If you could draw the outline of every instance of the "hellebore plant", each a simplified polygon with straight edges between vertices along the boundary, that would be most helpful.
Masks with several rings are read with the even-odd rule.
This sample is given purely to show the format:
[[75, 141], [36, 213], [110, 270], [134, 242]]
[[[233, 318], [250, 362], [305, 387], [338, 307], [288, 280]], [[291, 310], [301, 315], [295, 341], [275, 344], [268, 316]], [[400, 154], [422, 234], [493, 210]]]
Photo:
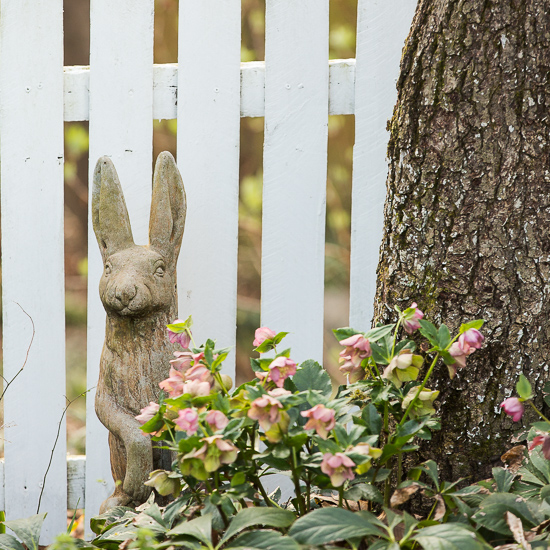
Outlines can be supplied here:
[[[256, 378], [230, 392], [232, 381], [220, 373], [229, 349], [217, 349], [213, 340], [196, 347], [191, 331], [191, 318], [168, 325], [170, 340], [181, 344], [184, 349], [175, 353], [167, 379], [159, 384], [164, 393], [158, 404], [150, 403], [137, 418], [146, 434], [174, 452], [173, 471], [152, 471], [148, 484], [164, 496], [172, 487], [172, 496], [188, 506], [200, 506], [215, 510], [225, 525], [234, 514], [251, 506], [281, 507], [290, 505], [300, 517], [318, 506], [315, 495], [336, 493], [338, 507], [349, 507], [349, 500], [367, 499], [370, 509], [381, 504], [389, 505], [392, 467], [397, 466], [394, 478], [398, 485], [402, 479], [402, 455], [417, 449], [414, 437], [429, 439], [431, 430], [439, 428], [434, 404], [439, 392], [428, 389], [427, 383], [440, 358], [447, 367], [451, 378], [466, 365], [467, 356], [482, 346], [481, 321], [473, 321], [462, 326], [454, 338], [444, 324], [437, 328], [425, 318], [415, 303], [403, 311], [397, 309], [398, 323], [376, 327], [364, 333], [351, 328], [339, 328], [333, 332], [341, 345], [340, 370], [348, 376], [350, 384], [334, 390], [329, 376], [318, 363], [309, 360], [298, 365], [291, 357], [291, 349], [277, 349], [287, 333], [277, 333], [268, 327], [257, 328], [253, 345], [260, 356], [250, 360]], [[267, 476], [283, 472], [292, 479], [295, 495], [289, 504], [280, 503], [278, 494], [269, 494], [264, 485]], [[416, 353], [416, 343], [408, 337], [417, 331], [431, 343], [424, 354]], [[419, 377], [427, 358], [430, 363], [421, 381]], [[381, 483], [385, 486], [384, 496], [377, 490]]]

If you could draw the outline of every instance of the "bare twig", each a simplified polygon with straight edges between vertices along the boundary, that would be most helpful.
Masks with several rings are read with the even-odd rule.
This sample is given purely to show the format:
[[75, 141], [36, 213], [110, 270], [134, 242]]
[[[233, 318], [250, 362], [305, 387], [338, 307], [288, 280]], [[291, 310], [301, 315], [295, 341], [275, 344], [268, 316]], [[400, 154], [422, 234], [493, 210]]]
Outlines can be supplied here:
[[46, 479], [52, 464], [54, 454], [60, 435], [62, 423], [64, 417], [67, 411], [72, 404], [81, 397], [95, 388], [95, 386], [88, 389], [83, 392], [76, 397], [69, 401], [66, 396], [68, 402], [61, 416], [60, 420], [58, 424], [58, 428], [56, 436], [53, 447], [51, 451], [50, 459], [45, 473], [42, 482], [41, 490], [38, 502], [37, 513], [38, 514], [40, 510], [41, 501], [45, 488], [46, 483]]
[[8, 383], [2, 375], [2, 379], [7, 383], [4, 389], [0, 396], [0, 401], [2, 400], [8, 388], [19, 375], [23, 370], [26, 365], [33, 342], [35, 335], [35, 326], [34, 322], [32, 318], [24, 309], [18, 302], [13, 302], [18, 305], [25, 315], [30, 319], [32, 326], [32, 336], [29, 345], [27, 349], [25, 360], [21, 368]]

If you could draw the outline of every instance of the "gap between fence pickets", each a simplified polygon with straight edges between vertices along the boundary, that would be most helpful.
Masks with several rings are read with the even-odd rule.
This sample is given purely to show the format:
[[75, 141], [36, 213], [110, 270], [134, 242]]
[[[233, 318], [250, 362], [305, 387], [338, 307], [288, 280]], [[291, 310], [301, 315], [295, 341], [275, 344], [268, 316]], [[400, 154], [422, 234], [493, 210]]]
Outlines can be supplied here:
[[[355, 59], [329, 60], [329, 115], [347, 115], [355, 113]], [[89, 80], [90, 68], [86, 66], [66, 66], [64, 70], [64, 121], [89, 121]], [[178, 64], [158, 64], [154, 66], [153, 89], [153, 120], [177, 119], [177, 98]], [[241, 62], [241, 117], [263, 117], [265, 97], [265, 62]]]
[[[73, 510], [76, 509], [81, 509], [85, 507], [85, 473], [86, 459], [85, 455], [67, 455], [67, 509]], [[5, 468], [4, 457], [0, 461], [0, 510], [6, 510], [5, 499], [5, 491], [4, 476]], [[49, 482], [46, 478], [46, 484]]]

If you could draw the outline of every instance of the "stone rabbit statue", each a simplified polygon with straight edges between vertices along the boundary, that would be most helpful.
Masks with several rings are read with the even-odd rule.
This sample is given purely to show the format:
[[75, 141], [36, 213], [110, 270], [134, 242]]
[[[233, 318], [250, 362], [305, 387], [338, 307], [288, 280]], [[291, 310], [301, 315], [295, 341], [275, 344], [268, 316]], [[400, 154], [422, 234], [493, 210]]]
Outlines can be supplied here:
[[111, 468], [116, 487], [113, 494], [102, 503], [101, 513], [117, 505], [136, 506], [146, 501], [152, 489], [144, 485], [150, 472], [157, 468], [170, 469], [170, 452], [155, 447], [148, 436], [144, 435], [135, 417], [149, 402], [158, 400], [160, 382], [168, 376], [169, 364], [174, 348], [167, 338], [166, 325], [177, 318], [176, 265], [184, 230], [186, 211], [186, 199], [181, 177], [173, 157], [169, 152], [159, 154], [155, 167], [149, 230], [149, 246], [138, 246], [134, 244], [127, 208], [114, 165], [108, 156], [100, 158], [96, 166], [93, 179], [92, 210], [93, 225], [103, 260], [104, 270], [99, 286], [101, 300], [107, 313], [105, 340], [100, 362], [100, 372], [95, 401], [96, 414], [109, 431]]

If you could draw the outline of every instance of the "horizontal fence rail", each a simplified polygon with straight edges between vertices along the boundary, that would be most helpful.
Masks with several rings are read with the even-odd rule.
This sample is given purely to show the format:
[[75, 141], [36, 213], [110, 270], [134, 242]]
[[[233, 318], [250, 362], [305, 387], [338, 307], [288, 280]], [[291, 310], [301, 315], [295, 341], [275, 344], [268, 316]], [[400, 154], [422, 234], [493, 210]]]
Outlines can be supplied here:
[[[355, 59], [329, 60], [329, 115], [351, 115], [355, 113]], [[68, 122], [89, 120], [89, 102], [90, 68], [86, 66], [69, 66], [64, 68], [64, 120]], [[153, 71], [153, 120], [168, 120], [177, 118], [178, 83], [178, 64], [155, 64]], [[265, 62], [241, 62], [241, 96], [240, 111], [241, 117], [263, 117], [265, 113]]]

